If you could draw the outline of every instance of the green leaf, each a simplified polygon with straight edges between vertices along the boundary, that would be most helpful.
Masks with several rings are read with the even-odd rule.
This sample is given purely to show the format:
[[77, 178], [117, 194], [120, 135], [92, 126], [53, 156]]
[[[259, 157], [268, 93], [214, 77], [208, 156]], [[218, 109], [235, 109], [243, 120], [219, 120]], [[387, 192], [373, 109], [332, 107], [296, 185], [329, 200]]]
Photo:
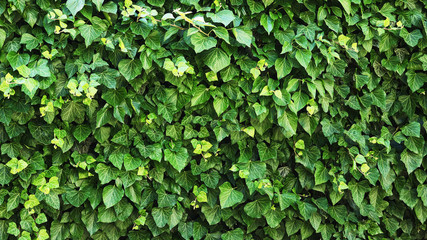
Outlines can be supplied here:
[[322, 162], [316, 162], [315, 167], [315, 184], [318, 185], [328, 182], [328, 181], [330, 178], [328, 169], [326, 169]]
[[25, 44], [27, 49], [30, 51], [38, 47], [41, 42], [41, 41], [32, 35], [27, 33], [24, 33], [21, 37], [21, 44]]
[[177, 141], [181, 139], [182, 139], [182, 133], [183, 127], [180, 125], [170, 125], [166, 127], [166, 136], [168, 136]]
[[78, 207], [82, 205], [88, 198], [89, 196], [87, 192], [86, 192], [73, 189], [72, 190], [68, 190], [65, 194], [65, 196], [68, 202], [72, 205], [76, 207]]
[[276, 159], [277, 157], [277, 150], [276, 148], [272, 146], [268, 147], [263, 141], [262, 143], [258, 143], [257, 146], [258, 151], [259, 155], [261, 161], [265, 161], [271, 159]]
[[97, 173], [101, 184], [105, 184], [110, 182], [111, 180], [116, 179], [119, 174], [119, 172], [113, 167], [108, 166], [102, 163], [99, 163], [96, 167], [95, 172]]
[[111, 89], [107, 91], [102, 95], [102, 100], [103, 98], [106, 102], [114, 107], [115, 107], [121, 104], [124, 100], [127, 94], [127, 93], [125, 88], [121, 88], [117, 90], [115, 89]]
[[162, 149], [160, 145], [160, 144], [147, 145], [139, 144], [135, 147], [137, 147], [142, 156], [146, 158], [148, 157], [154, 160], [159, 161], [162, 159]]
[[368, 217], [378, 223], [380, 222], [379, 217], [376, 211], [374, 206], [370, 204], [366, 204], [362, 203], [360, 207], [360, 213], [363, 217], [364, 216]]
[[210, 96], [209, 89], [204, 86], [206, 85], [201, 84], [194, 89], [193, 94], [191, 101], [191, 106], [194, 106], [202, 104], [206, 102], [210, 99]]
[[351, 0], [339, 0], [339, 1], [348, 15], [350, 15], [351, 11]]
[[92, 1], [95, 5], [98, 11], [101, 11], [102, 5], [104, 1], [105, 0], [92, 0]]
[[171, 194], [166, 194], [165, 191], [158, 190], [157, 192], [156, 190], [157, 195], [158, 195], [157, 199], [158, 203], [158, 207], [164, 208], [165, 207], [174, 207], [172, 206], [176, 205], [177, 199], [176, 201], [176, 196]]
[[38, 141], [43, 144], [46, 145], [51, 144], [51, 141], [54, 137], [53, 130], [54, 132], [54, 126], [50, 125], [42, 124], [37, 124], [33, 122], [28, 123], [28, 127], [32, 136]]
[[341, 24], [339, 23], [341, 23], [339, 19], [335, 16], [328, 16], [325, 20], [326, 25], [332, 30], [336, 32], [336, 33], [340, 32]]
[[26, 168], [28, 167], [28, 163], [25, 161], [20, 159], [19, 161], [17, 158], [12, 158], [11, 160], [6, 163], [6, 167], [7, 166], [12, 169], [10, 169], [10, 173], [15, 174], [16, 174], [22, 171]]
[[212, 188], [216, 188], [217, 185], [220, 179], [220, 176], [218, 172], [216, 171], [212, 171], [208, 173], [202, 173], [201, 175], [201, 179], [202, 181], [207, 187]]
[[423, 38], [423, 36], [420, 30], [418, 29], [415, 30], [409, 33], [406, 28], [402, 28], [400, 31], [400, 34], [399, 34], [409, 46], [414, 47], [417, 45], [419, 40]]
[[26, 78], [23, 83], [22, 87], [22, 91], [28, 96], [32, 99], [36, 93], [39, 88], [39, 82], [36, 80], [32, 78]]
[[35, 221], [36, 221], [37, 224], [41, 224], [47, 222], [47, 219], [45, 214], [43, 213], [42, 213], [38, 215]]
[[294, 220], [292, 221], [285, 221], [286, 233], [290, 236], [298, 232], [301, 228], [303, 224], [303, 222], [299, 220]]
[[192, 173], [188, 171], [184, 171], [183, 173], [182, 171], [176, 179], [176, 183], [177, 183], [187, 191], [190, 191], [194, 186], [195, 182], [195, 178], [192, 174]]
[[96, 128], [97, 128], [101, 127], [107, 123], [111, 120], [112, 116], [111, 110], [108, 108], [103, 108], [97, 112], [96, 121]]
[[[116, 168], [121, 169], [122, 165], [124, 161], [125, 152], [121, 149], [123, 148], [117, 148], [109, 157], [108, 159]], [[118, 142], [117, 140], [116, 142]]]
[[220, 191], [220, 195], [219, 196], [221, 208], [226, 208], [231, 207], [235, 205], [243, 200], [243, 193], [237, 190], [233, 189], [233, 188], [229, 182], [225, 182], [219, 187]]
[[267, 223], [271, 228], [275, 228], [279, 226], [283, 219], [286, 217], [285, 212], [284, 212], [279, 209], [273, 208], [275, 209], [270, 209], [266, 212], [264, 216], [265, 216]]
[[85, 40], [85, 43], [86, 47], [87, 47], [92, 44], [94, 40], [101, 36], [103, 30], [94, 25], [85, 24], [78, 28], [82, 36]]
[[65, 104], [64, 105], [61, 112], [61, 117], [63, 121], [68, 122], [70, 123], [74, 121], [79, 122], [84, 119], [85, 112], [85, 108], [83, 105], [83, 104], [73, 101], [70, 102]]
[[214, 225], [220, 222], [221, 218], [221, 209], [219, 205], [216, 205], [212, 207], [208, 205], [203, 205], [201, 210], [205, 217], [207, 222], [210, 224], [208, 225]]
[[423, 73], [416, 73], [413, 71], [409, 71], [406, 73], [407, 79], [407, 81], [409, 86], [413, 93], [414, 92], [415, 92], [422, 87], [423, 87], [424, 83], [427, 82], [427, 74]]
[[298, 49], [296, 52], [296, 53], [295, 57], [300, 64], [305, 68], [307, 68], [310, 61], [312, 57], [312, 52], [306, 49]]
[[183, 238], [186, 240], [189, 240], [193, 235], [193, 222], [180, 222], [178, 226], [178, 230]]
[[260, 198], [254, 201], [250, 202], [245, 205], [244, 210], [248, 216], [252, 217], [253, 218], [261, 218], [271, 207], [271, 200], [268, 200], [270, 199], [263, 197], [265, 198]]
[[265, 8], [266, 7], [272, 4], [273, 2], [274, 4], [274, 0], [262, 0], [264, 4]]
[[5, 31], [2, 29], [0, 29], [0, 48], [2, 48], [6, 39], [7, 35]]
[[393, 217], [388, 217], [390, 218], [385, 218], [383, 221], [385, 225], [387, 230], [391, 235], [395, 234], [395, 233], [400, 227], [400, 223], [397, 219]]
[[336, 205], [334, 206], [329, 206], [328, 209], [328, 214], [340, 224], [342, 225], [346, 223], [346, 221], [348, 214], [347, 208], [343, 205]]
[[208, 232], [207, 228], [203, 226], [203, 225], [198, 222], [194, 222], [193, 225], [193, 236], [194, 240], [201, 240]]
[[53, 221], [50, 228], [50, 235], [52, 240], [60, 240], [68, 238], [70, 233], [69, 232], [69, 228], [65, 226], [67, 225], [61, 223], [58, 221]]
[[217, 41], [215, 38], [206, 36], [199, 32], [198, 33], [191, 35], [191, 42], [195, 47], [194, 49], [196, 53], [199, 53], [205, 50], [211, 49], [217, 45]]
[[79, 143], [83, 142], [92, 132], [92, 129], [87, 125], [79, 125], [74, 129], [73, 134], [73, 135], [79, 142]]
[[[179, 224], [183, 216], [183, 211], [181, 210], [177, 210], [176, 208], [172, 208], [171, 212], [170, 210], [170, 215], [168, 221], [169, 229], [171, 229], [175, 227], [175, 226]], [[167, 212], [169, 208], [165, 208], [166, 210]]]
[[88, 231], [90, 235], [92, 235], [96, 232], [97, 232], [99, 228], [98, 219], [97, 213], [88, 209], [87, 209], [82, 212], [82, 217], [81, 219], [85, 225], [87, 230]]
[[275, 62], [275, 69], [277, 73], [277, 79], [281, 79], [289, 74], [292, 70], [292, 62], [287, 60], [287, 58], [277, 58]]
[[50, 235], [49, 237], [49, 234], [48, 234], [46, 229], [41, 229], [38, 233], [38, 235], [37, 240], [45, 240], [49, 239]]
[[222, 10], [216, 13], [215, 14], [210, 12], [208, 14], [207, 12], [207, 17], [211, 18], [213, 22], [222, 24], [226, 27], [227, 26], [236, 18], [231, 10]]
[[264, 7], [262, 3], [258, 1], [254, 0], [247, 0], [247, 3], [252, 14], [256, 14], [262, 12], [264, 9]]
[[310, 116], [307, 114], [301, 114], [298, 120], [299, 123], [307, 133], [309, 133], [310, 137], [314, 133], [318, 125], [319, 121], [318, 117], [314, 116]]
[[11, 211], [15, 209], [19, 206], [20, 202], [20, 195], [17, 193], [10, 193], [9, 196], [9, 198], [7, 202], [6, 209], [7, 211]]
[[397, 46], [398, 41], [397, 36], [396, 38], [394, 34], [386, 33], [382, 35], [381, 35], [379, 44], [379, 48], [380, 52], [384, 52], [394, 48]]
[[124, 191], [123, 188], [119, 187], [117, 187], [114, 185], [109, 185], [103, 188], [102, 198], [106, 208], [109, 208], [115, 205], [122, 199], [124, 195]]
[[142, 21], [138, 22], [132, 22], [130, 25], [130, 27], [132, 31], [134, 34], [144, 36], [142, 37], [147, 38], [150, 33], [152, 29], [146, 22]]
[[177, 152], [167, 149], [164, 151], [165, 155], [165, 160], [169, 162], [174, 168], [180, 172], [186, 167], [188, 163], [188, 159], [189, 155], [186, 148], [180, 148]]
[[258, 116], [266, 112], [267, 112], [267, 108], [266, 107], [262, 105], [257, 102], [257, 103], [254, 104], [253, 107], [257, 116]]
[[22, 150], [22, 146], [20, 144], [16, 143], [5, 143], [1, 145], [1, 153], [3, 154], [7, 154], [10, 158], [14, 158], [18, 157], [21, 150]]
[[173, 119], [173, 115], [176, 109], [173, 103], [170, 103], [165, 105], [161, 104], [158, 104], [158, 114], [160, 114], [167, 122], [171, 123]]
[[360, 207], [362, 202], [364, 198], [365, 193], [370, 191], [369, 184], [365, 179], [365, 181], [357, 182], [353, 180], [348, 184], [348, 187], [350, 190], [352, 194], [353, 199], [356, 205]]
[[401, 161], [404, 163], [408, 173], [409, 174], [411, 173], [419, 167], [421, 166], [422, 160], [423, 159], [421, 155], [414, 153], [405, 149], [401, 154]]
[[157, 226], [157, 227], [161, 228], [165, 226], [168, 222], [168, 220], [172, 213], [170, 209], [171, 208], [153, 208], [151, 213]]
[[142, 164], [142, 160], [139, 158], [135, 158], [130, 155], [131, 154], [126, 154], [124, 157], [124, 164], [126, 171], [130, 171], [138, 168]]
[[27, 65], [30, 59], [30, 56], [27, 54], [21, 54], [11, 51], [7, 54], [6, 58], [8, 61], [11, 67], [15, 70], [22, 65]]
[[16, 223], [14, 222], [9, 222], [9, 227], [8, 225], [7, 233], [8, 233], [15, 236], [16, 237], [18, 237], [19, 233], [20, 235], [20, 231], [17, 227]]
[[215, 48], [208, 51], [204, 58], [205, 63], [210, 69], [216, 73], [223, 69], [229, 65], [230, 65], [230, 58], [222, 49], [218, 48]]
[[217, 37], [218, 37], [224, 40], [229, 44], [230, 44], [229, 35], [228, 30], [223, 27], [217, 27], [213, 29], [213, 30]]
[[83, 9], [85, 2], [85, 0], [67, 0], [66, 5], [68, 9], [69, 9], [73, 16], [75, 16], [79, 11]]
[[114, 69], [108, 68], [102, 72], [96, 73], [91, 74], [91, 75], [90, 79], [95, 81], [99, 83], [104, 85], [109, 88], [116, 88], [116, 78], [120, 76], [120, 72]]
[[349, 138], [355, 142], [360, 143], [358, 144], [363, 145], [365, 144], [365, 140], [362, 134], [361, 133], [361, 127], [359, 125], [355, 124], [353, 124], [351, 128], [346, 132], [346, 134]]
[[30, 73], [31, 73], [31, 69], [24, 65], [22, 65], [17, 68], [17, 69], [20, 75], [26, 78], [29, 77]]
[[242, 229], [238, 228], [233, 230], [232, 230], [225, 233], [221, 235], [221, 239], [224, 240], [243, 240], [244, 238], [244, 231]]
[[271, 17], [266, 14], [262, 14], [260, 22], [261, 24], [267, 32], [269, 34], [270, 34], [274, 27], [274, 21]]
[[306, 94], [299, 91], [297, 92], [295, 92], [292, 96], [292, 101], [289, 107], [295, 114], [306, 106], [308, 101], [309, 101], [309, 96]]
[[103, 60], [101, 55], [98, 53], [96, 54], [94, 54], [92, 58], [92, 64], [90, 66], [92, 70], [96, 70], [94, 69], [105, 67], [109, 65], [106, 61]]
[[252, 31], [243, 27], [236, 27], [232, 29], [232, 31], [237, 41], [242, 44], [248, 46], [246, 47], [250, 47], [252, 42]]
[[219, 116], [226, 111], [229, 106], [229, 99], [227, 98], [222, 98], [218, 97], [214, 99], [213, 104], [215, 110], [218, 116]]
[[[51, 77], [51, 73], [48, 64], [47, 66], [48, 62], [46, 59], [40, 59], [35, 67], [36, 68], [31, 69], [31, 72], [30, 77], [33, 77], [38, 75], [42, 77]], [[39, 86], [39, 83], [35, 83], [34, 85]]]
[[417, 189], [414, 188], [407, 183], [406, 184], [404, 183], [405, 185], [400, 189], [399, 194], [399, 199], [405, 203], [410, 209], [413, 209], [419, 200], [418, 201], [417, 194]]
[[18, 123], [12, 122], [8, 125], [10, 126], [5, 126], [5, 129], [9, 137], [10, 138], [14, 138], [24, 133], [25, 133], [26, 130], [27, 129], [22, 126], [21, 127]]
[[285, 136], [290, 137], [296, 134], [296, 132], [298, 124], [298, 119], [296, 114], [292, 112], [288, 111], [284, 111], [281, 116], [278, 116], [278, 125], [282, 127], [283, 128], [285, 132]]
[[13, 178], [13, 176], [10, 172], [9, 168], [6, 167], [6, 165], [0, 163], [0, 185], [4, 186], [5, 185], [9, 183]]
[[253, 137], [255, 137], [255, 128], [251, 126], [249, 127], [245, 128], [242, 130], [250, 136]]
[[421, 126], [419, 122], [412, 122], [402, 128], [402, 133], [407, 136], [420, 137]]
[[293, 193], [283, 192], [285, 193], [280, 194], [279, 197], [279, 202], [280, 208], [282, 211], [284, 210], [293, 204], [297, 202], [300, 198], [297, 194]]
[[251, 181], [257, 179], [263, 178], [265, 176], [266, 170], [266, 165], [264, 162], [254, 161], [248, 161], [250, 162], [244, 164], [239, 168], [242, 170], [247, 170], [249, 173], [248, 180]]
[[423, 224], [426, 222], [427, 218], [427, 207], [420, 202], [422, 201], [418, 201], [418, 202], [415, 206], [414, 210], [417, 217], [419, 221]]
[[119, 62], [118, 66], [120, 73], [124, 76], [127, 81], [130, 81], [134, 79], [142, 73], [142, 69], [143, 69], [141, 61], [137, 59], [123, 59]]
[[163, 35], [162, 34], [160, 31], [154, 30], [156, 31], [153, 31], [147, 36], [145, 40], [145, 44], [150, 48], [154, 50], [157, 50], [161, 48]]
[[[144, 65], [144, 69], [149, 69], [152, 65], [152, 59], [148, 57], [148, 52], [145, 53], [147, 54], [142, 54], [141, 53], [140, 58]], [[179, 32], [179, 29], [177, 28], [169, 28], [166, 32], [164, 36], [163, 41], [165, 42], [170, 39], [174, 36]], [[173, 69], [174, 67], [175, 66], [170, 67]], [[166, 66], [166, 63], [165, 64]]]
[[317, 208], [313, 205], [309, 203], [301, 201], [299, 201], [298, 203], [297, 201], [299, 211], [300, 213], [306, 221], [310, 219], [313, 213], [315, 213], [317, 210]]
[[426, 206], [427, 208], [427, 185], [418, 185], [417, 190], [418, 195], [417, 195], [423, 202], [424, 206]]

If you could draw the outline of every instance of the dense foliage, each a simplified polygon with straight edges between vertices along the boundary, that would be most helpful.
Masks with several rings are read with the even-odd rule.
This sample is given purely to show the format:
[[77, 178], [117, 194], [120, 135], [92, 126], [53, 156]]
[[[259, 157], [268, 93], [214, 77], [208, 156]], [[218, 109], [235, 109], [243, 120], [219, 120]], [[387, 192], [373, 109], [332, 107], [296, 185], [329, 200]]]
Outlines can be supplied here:
[[427, 0], [332, 0], [286, 0], [149, 0], [145, 1], [89, 0], [1, 0], [0, 5], [0, 145], [0, 239], [38, 240], [81, 239], [221, 239], [225, 240], [266, 239], [427, 239], [427, 147], [425, 140], [427, 125], [426, 67]]

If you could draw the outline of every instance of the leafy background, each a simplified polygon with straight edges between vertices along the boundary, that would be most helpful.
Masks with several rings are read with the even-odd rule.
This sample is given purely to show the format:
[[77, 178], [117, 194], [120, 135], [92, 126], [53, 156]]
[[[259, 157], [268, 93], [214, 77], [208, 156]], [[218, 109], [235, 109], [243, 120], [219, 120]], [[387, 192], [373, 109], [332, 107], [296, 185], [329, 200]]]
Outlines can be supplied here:
[[0, 97], [0, 239], [175, 239], [419, 239], [426, 239], [427, 201], [426, 121], [427, 99], [425, 88], [427, 64], [426, 12], [427, 0], [383, 1], [369, 0], [307, 1], [239, 0], [122, 1], [98, 0], [0, 0], [0, 90], [4, 93]]

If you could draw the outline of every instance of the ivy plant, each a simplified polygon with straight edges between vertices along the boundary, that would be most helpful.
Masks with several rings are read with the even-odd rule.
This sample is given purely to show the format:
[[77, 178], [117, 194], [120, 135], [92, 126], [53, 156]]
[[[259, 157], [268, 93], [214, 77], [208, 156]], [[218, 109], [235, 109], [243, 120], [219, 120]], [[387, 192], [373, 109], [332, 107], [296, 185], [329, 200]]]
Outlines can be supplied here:
[[421, 0], [294, 0], [62, 0], [1, 0], [0, 9], [0, 239], [37, 240], [93, 239], [97, 240], [142, 239], [248, 240], [253, 239], [427, 239], [427, 95], [427, 0]]

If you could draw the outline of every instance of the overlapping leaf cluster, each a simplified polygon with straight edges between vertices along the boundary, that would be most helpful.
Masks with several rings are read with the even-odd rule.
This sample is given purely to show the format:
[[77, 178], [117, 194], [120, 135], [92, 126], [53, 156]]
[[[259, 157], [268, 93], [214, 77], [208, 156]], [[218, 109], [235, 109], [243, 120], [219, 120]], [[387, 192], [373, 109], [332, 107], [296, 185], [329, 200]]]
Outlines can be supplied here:
[[427, 25], [425, 0], [397, 0], [387, 1], [365, 0], [304, 1], [264, 0], [168, 0], [126, 1], [110, 0], [2, 0], [0, 4], [0, 145], [0, 239], [146, 239], [219, 239], [228, 240], [263, 239], [427, 239], [427, 147], [425, 140], [427, 125], [426, 67]]

